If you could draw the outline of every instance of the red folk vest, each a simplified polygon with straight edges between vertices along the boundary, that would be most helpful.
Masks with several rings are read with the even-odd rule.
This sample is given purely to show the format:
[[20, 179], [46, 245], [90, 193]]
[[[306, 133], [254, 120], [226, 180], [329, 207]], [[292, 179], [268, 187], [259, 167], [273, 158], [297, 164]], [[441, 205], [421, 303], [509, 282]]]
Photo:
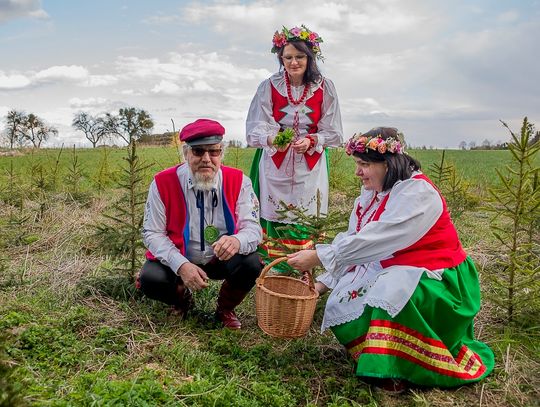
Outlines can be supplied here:
[[[318, 132], [318, 123], [321, 117], [321, 110], [323, 99], [323, 88], [324, 82], [322, 82], [320, 86], [313, 94], [310, 98], [306, 100], [305, 105], [307, 107], [312, 111], [306, 114], [312, 120], [307, 129], [308, 134], [312, 134]], [[273, 109], [273, 116], [276, 121], [281, 124], [280, 122], [286, 114], [283, 110], [289, 103], [287, 97], [280, 94], [271, 82], [271, 93]], [[311, 155], [304, 153], [305, 160], [310, 170], [316, 165], [320, 158], [321, 153], [315, 152]], [[280, 167], [290, 147], [288, 149], [282, 152], [278, 151], [271, 157], [278, 168]]]
[[[439, 192], [443, 205], [443, 211], [439, 218], [427, 233], [419, 240], [410, 246], [394, 253], [392, 258], [380, 262], [383, 268], [395, 265], [409, 265], [417, 267], [424, 267], [430, 270], [455, 267], [465, 260], [466, 254], [462, 247], [458, 237], [457, 232], [450, 218], [445, 200]], [[390, 194], [388, 194], [382, 201], [373, 218], [374, 221], [378, 220], [385, 209], [386, 203]], [[421, 174], [412, 177], [416, 179], [423, 180], [431, 185], [438, 191], [430, 179]]]
[[[189, 213], [187, 209], [185, 196], [179, 181], [177, 174], [178, 165], [159, 172], [155, 177], [156, 183], [160, 197], [165, 207], [166, 217], [166, 234], [184, 256], [186, 252], [186, 242], [189, 242]], [[221, 200], [223, 204], [223, 212], [228, 233], [230, 235], [237, 232], [236, 225], [236, 205], [242, 184], [243, 176], [242, 171], [230, 167], [222, 166], [222, 193]], [[155, 256], [148, 250], [145, 257], [150, 260], [156, 260]]]

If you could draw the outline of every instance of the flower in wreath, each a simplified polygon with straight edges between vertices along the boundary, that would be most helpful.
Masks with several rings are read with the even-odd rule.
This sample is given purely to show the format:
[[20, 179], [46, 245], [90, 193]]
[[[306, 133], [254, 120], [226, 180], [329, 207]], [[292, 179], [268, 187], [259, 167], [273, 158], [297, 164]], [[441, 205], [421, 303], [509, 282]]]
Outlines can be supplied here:
[[293, 27], [293, 28], [289, 30], [290, 35], [294, 37], [300, 37], [302, 30], [301, 29], [297, 27]]
[[382, 154], [388, 153], [395, 154], [402, 154], [404, 151], [403, 145], [399, 138], [403, 136], [399, 132], [397, 138], [392, 137], [388, 137], [384, 140], [381, 136], [369, 137], [364, 136], [361, 134], [354, 134], [345, 145], [345, 150], [348, 155], [352, 155], [354, 153], [363, 153], [370, 152], [367, 150], [372, 150]]
[[287, 39], [285, 35], [276, 31], [274, 34], [272, 42], [274, 47], [273, 49], [276, 48], [278, 49], [282, 47], [287, 44]]
[[378, 146], [383, 140], [379, 138], [373, 138], [368, 142], [366, 147], [373, 150], [377, 150]]
[[289, 29], [283, 26], [281, 32], [275, 31], [272, 41], [273, 46], [271, 50], [272, 53], [277, 53], [279, 50], [290, 42], [299, 41], [304, 41], [311, 49], [317, 59], [324, 59], [321, 53], [320, 44], [324, 41], [317, 33], [310, 30], [304, 25], [299, 26], [301, 27], [294, 27]]

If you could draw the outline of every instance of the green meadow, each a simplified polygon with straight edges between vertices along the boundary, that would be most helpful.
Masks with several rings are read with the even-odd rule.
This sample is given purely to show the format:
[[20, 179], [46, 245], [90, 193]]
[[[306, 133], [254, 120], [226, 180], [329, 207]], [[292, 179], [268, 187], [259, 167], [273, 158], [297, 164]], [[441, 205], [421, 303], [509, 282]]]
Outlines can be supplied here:
[[[479, 190], [484, 190], [490, 185], [497, 182], [496, 168], [501, 169], [511, 161], [510, 153], [506, 150], [446, 150], [446, 160], [452, 162], [462, 176], [479, 187]], [[62, 149], [45, 149], [30, 151], [21, 155], [0, 157], [0, 171], [7, 170], [12, 162], [18, 175], [27, 176], [33, 165], [40, 162], [49, 168], [54, 167], [58, 159], [60, 171], [66, 173], [73, 152], [72, 148], [67, 147]], [[160, 170], [179, 163], [181, 159], [181, 153], [174, 147], [147, 147], [139, 149], [140, 158], [151, 166], [148, 172], [149, 181], [154, 173]], [[92, 176], [103, 159], [105, 147], [95, 149], [77, 149], [76, 153], [85, 176], [82, 181], [87, 188], [91, 189], [91, 183], [87, 182]], [[354, 179], [354, 164], [341, 149], [331, 149], [329, 153], [329, 162], [331, 177], [342, 178], [349, 180]], [[250, 148], [241, 148], [231, 147], [226, 150], [224, 163], [239, 168], [248, 174], [254, 150]], [[429, 174], [428, 168], [441, 160], [442, 150], [418, 150], [408, 150], [408, 153], [420, 161], [424, 170]], [[111, 171], [115, 173], [120, 167], [126, 152], [121, 148], [106, 148]]]
[[[491, 214], [483, 208], [489, 189], [499, 184], [496, 169], [504, 172], [511, 159], [509, 151], [445, 151], [445, 161], [454, 165], [471, 198], [454, 219], [465, 248], [477, 265], [482, 285], [483, 305], [475, 324], [476, 335], [491, 346], [496, 356], [495, 370], [485, 381], [456, 389], [411, 388], [410, 392], [395, 396], [384, 393], [354, 377], [352, 362], [330, 332], [319, 333], [325, 298], [320, 299], [313, 324], [306, 337], [299, 339], [275, 339], [264, 334], [256, 324], [254, 291], [238, 309], [244, 328], [239, 331], [222, 330], [212, 318], [219, 285], [216, 281], [206, 290], [195, 294], [196, 309], [186, 320], [180, 320], [163, 305], [146, 299], [116, 278], [115, 258], [104, 251], [95, 240], [96, 227], [122, 192], [118, 185], [126, 164], [124, 148], [69, 149], [2, 151], [0, 169], [0, 406], [34, 405], [45, 406], [425, 406], [534, 406], [540, 399], [540, 320], [537, 314], [523, 312], [518, 320], [508, 324], [504, 311], [493, 298], [498, 292], [488, 277], [501, 271], [498, 261], [501, 249], [490, 228]], [[359, 188], [352, 160], [340, 149], [329, 151], [331, 210], [349, 211]], [[182, 162], [176, 147], [139, 147], [138, 158], [148, 166], [143, 173], [143, 191], [157, 171]], [[230, 147], [223, 163], [240, 168], [248, 174], [254, 150]], [[410, 150], [431, 177], [442, 156], [442, 150]]]

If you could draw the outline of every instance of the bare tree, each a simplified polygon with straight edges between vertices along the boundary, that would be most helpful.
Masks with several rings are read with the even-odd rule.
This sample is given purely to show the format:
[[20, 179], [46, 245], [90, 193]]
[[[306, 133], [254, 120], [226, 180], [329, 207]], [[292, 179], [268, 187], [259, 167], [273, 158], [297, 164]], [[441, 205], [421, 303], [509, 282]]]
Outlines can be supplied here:
[[132, 108], [121, 108], [117, 117], [109, 113], [106, 116], [106, 131], [110, 134], [121, 138], [129, 145], [132, 141], [140, 139], [143, 136], [149, 134], [154, 125], [153, 121], [148, 113], [144, 110], [131, 107]]
[[465, 141], [461, 141], [459, 144], [459, 148], [462, 150], [466, 150], [467, 146], [467, 142]]
[[21, 111], [12, 110], [7, 113], [6, 118], [5, 135], [9, 143], [10, 149], [14, 149], [13, 148], [15, 144], [21, 144], [22, 140], [23, 129], [23, 125], [25, 114]]
[[58, 134], [58, 130], [51, 126], [47, 126], [43, 120], [37, 116], [32, 113], [28, 115], [23, 117], [22, 133], [21, 132], [22, 139], [26, 140], [32, 143], [35, 148], [40, 148], [42, 143], [48, 140], [50, 136]]
[[99, 117], [95, 117], [85, 112], [80, 112], [75, 115], [73, 120], [72, 125], [75, 129], [83, 132], [85, 136], [92, 144], [94, 149], [99, 141], [103, 139], [106, 134], [105, 120]]

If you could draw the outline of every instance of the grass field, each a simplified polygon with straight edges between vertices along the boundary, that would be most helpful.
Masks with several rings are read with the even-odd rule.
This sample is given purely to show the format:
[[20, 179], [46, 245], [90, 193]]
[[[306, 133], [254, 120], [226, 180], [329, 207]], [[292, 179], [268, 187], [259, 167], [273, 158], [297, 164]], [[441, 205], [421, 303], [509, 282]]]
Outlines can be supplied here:
[[[219, 285], [213, 282], [208, 290], [196, 293], [196, 312], [183, 322], [169, 313], [165, 306], [143, 298], [116, 278], [113, 259], [102, 254], [96, 246], [93, 227], [118, 195], [112, 184], [98, 194], [95, 176], [103, 165], [104, 149], [76, 150], [80, 176], [77, 181], [82, 198], [72, 194], [69, 177], [74, 160], [70, 149], [60, 150], [24, 151], [12, 156], [0, 156], [0, 338], [0, 405], [102, 406], [488, 406], [539, 406], [540, 393], [540, 318], [533, 314], [519, 324], [506, 324], [503, 311], [488, 299], [494, 292], [486, 277], [497, 270], [493, 264], [500, 248], [489, 230], [489, 216], [478, 205], [462, 214], [456, 224], [464, 245], [477, 264], [482, 282], [483, 307], [476, 321], [476, 335], [492, 347], [496, 358], [494, 373], [481, 383], [449, 390], [415, 388], [406, 394], [391, 396], [358, 380], [352, 373], [352, 363], [330, 332], [319, 333], [324, 301], [319, 301], [313, 326], [306, 337], [298, 340], [281, 340], [268, 337], [256, 326], [253, 292], [238, 309], [245, 328], [238, 332], [219, 329], [212, 318]], [[500, 169], [511, 160], [508, 151], [448, 151], [445, 156], [451, 160], [482, 201], [489, 186], [497, 182], [495, 167]], [[359, 188], [353, 174], [353, 163], [339, 150], [330, 153], [331, 199], [333, 207], [348, 210]], [[139, 150], [140, 157], [150, 165], [142, 183], [148, 185], [154, 173], [180, 161], [174, 148], [147, 147]], [[253, 153], [250, 149], [228, 149], [225, 162], [248, 172]], [[125, 151], [121, 149], [107, 149], [109, 178], [113, 181], [118, 178]], [[418, 150], [409, 152], [421, 161], [425, 169], [441, 159], [441, 150]], [[22, 208], [17, 202], [15, 195], [22, 197]]]

